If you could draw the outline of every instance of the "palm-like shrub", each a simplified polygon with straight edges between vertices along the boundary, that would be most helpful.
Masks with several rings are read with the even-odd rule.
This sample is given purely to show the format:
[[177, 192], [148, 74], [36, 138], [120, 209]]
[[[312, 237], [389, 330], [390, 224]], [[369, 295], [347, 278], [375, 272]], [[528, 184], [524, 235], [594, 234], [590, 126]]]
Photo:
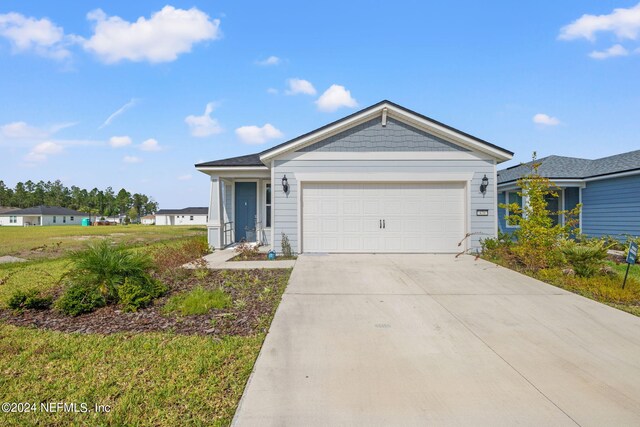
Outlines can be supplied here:
[[95, 284], [102, 295], [106, 298], [107, 302], [114, 302], [118, 300], [117, 288], [123, 284], [126, 278], [142, 279], [144, 281], [152, 280], [149, 274], [154, 265], [153, 261], [149, 255], [139, 252], [125, 250], [122, 246], [114, 246], [108, 241], [104, 240], [98, 243], [90, 245], [86, 250], [73, 252], [74, 267], [70, 274], [72, 278], [82, 278], [83, 282]]
[[607, 248], [602, 240], [586, 244], [578, 244], [569, 240], [562, 246], [561, 250], [567, 261], [573, 268], [576, 274], [581, 277], [592, 277], [600, 270], [607, 255]]
[[73, 252], [72, 257], [74, 264], [67, 277], [68, 286], [65, 292], [57, 302], [57, 307], [68, 314], [75, 315], [91, 311], [106, 304], [113, 303], [121, 303], [126, 311], [134, 311], [138, 308], [148, 305], [152, 299], [162, 295], [167, 288], [151, 276], [151, 271], [154, 267], [154, 261], [148, 254], [127, 250], [121, 246], [116, 246], [105, 240], [98, 243], [90, 245], [86, 250]]

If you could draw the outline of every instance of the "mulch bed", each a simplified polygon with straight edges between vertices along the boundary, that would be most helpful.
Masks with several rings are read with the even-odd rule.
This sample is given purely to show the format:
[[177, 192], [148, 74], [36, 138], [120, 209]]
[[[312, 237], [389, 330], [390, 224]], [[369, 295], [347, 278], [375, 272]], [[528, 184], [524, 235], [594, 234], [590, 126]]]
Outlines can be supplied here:
[[[268, 261], [268, 253], [260, 252], [260, 253], [249, 255], [243, 255], [239, 254], [228, 260], [229, 261]], [[283, 256], [277, 256], [275, 261], [292, 260], [298, 259], [296, 256], [287, 257]]]
[[[89, 333], [108, 334], [122, 332], [171, 332], [179, 334], [220, 336], [233, 335], [244, 336], [266, 331], [288, 281], [290, 270], [286, 269], [222, 270], [209, 270], [204, 277], [195, 270], [179, 269], [163, 281], [169, 285], [170, 289], [166, 295], [155, 300], [151, 306], [132, 313], [122, 312], [118, 306], [107, 306], [90, 313], [74, 317], [65, 315], [53, 309], [47, 310], [25, 310], [20, 314], [8, 309], [0, 309], [0, 321], [17, 326], [27, 326], [72, 333]], [[163, 313], [162, 309], [168, 298], [177, 293], [191, 290], [198, 285], [212, 290], [220, 287], [232, 296], [233, 301], [243, 301], [243, 304], [232, 304], [228, 309], [212, 310], [204, 315], [182, 316], [172, 313]]]

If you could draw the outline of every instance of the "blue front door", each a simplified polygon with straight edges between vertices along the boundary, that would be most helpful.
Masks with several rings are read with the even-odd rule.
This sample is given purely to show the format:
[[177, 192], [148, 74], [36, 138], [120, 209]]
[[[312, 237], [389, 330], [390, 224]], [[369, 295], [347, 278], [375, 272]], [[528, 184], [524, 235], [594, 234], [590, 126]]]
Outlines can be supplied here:
[[257, 184], [254, 182], [235, 182], [235, 241], [238, 242], [243, 240], [250, 241], [255, 241], [256, 216], [257, 212]]

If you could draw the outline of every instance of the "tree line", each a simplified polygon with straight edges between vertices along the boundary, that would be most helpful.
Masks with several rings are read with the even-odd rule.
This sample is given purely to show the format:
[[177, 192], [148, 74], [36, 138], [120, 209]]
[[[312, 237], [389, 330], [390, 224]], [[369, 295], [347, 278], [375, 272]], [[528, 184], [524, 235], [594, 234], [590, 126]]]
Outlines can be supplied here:
[[9, 187], [0, 179], [0, 206], [26, 208], [42, 205], [64, 207], [99, 216], [109, 216], [126, 215], [132, 219], [152, 213], [158, 210], [158, 203], [148, 196], [140, 193], [131, 193], [122, 187], [116, 194], [111, 187], [101, 190], [94, 188], [90, 190], [83, 189], [76, 186], [66, 187], [60, 180], [44, 182], [40, 181], [36, 183], [30, 180], [25, 182], [18, 182], [13, 189]]

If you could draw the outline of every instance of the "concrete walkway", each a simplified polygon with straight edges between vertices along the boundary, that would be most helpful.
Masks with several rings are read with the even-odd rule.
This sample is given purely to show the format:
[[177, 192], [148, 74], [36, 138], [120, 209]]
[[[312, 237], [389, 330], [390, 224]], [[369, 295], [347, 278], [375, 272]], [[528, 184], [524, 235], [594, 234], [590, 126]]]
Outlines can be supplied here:
[[[231, 248], [221, 250], [217, 250], [210, 254], [205, 256], [204, 259], [207, 263], [207, 267], [211, 269], [249, 269], [272, 268], [290, 268], [294, 266], [297, 260], [284, 260], [264, 261], [228, 261], [238, 254]], [[268, 252], [268, 248], [260, 247], [261, 252]]]
[[443, 255], [302, 255], [298, 260], [233, 422], [239, 426], [324, 426], [429, 425], [508, 426], [515, 425], [548, 426], [552, 425], [613, 426], [640, 425], [640, 318], [631, 315], [468, 256], [458, 259]]

